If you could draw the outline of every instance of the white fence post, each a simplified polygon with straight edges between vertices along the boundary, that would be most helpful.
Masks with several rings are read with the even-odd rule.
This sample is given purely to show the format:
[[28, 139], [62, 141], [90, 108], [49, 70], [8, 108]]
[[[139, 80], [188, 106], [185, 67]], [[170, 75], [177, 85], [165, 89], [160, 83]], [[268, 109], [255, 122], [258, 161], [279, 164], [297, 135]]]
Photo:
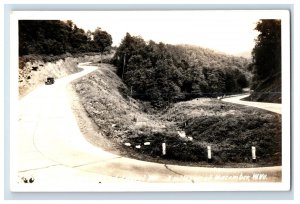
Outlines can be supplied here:
[[256, 162], [256, 150], [255, 146], [252, 146], [252, 161], [255, 162]]
[[207, 156], [209, 163], [211, 160], [211, 146], [207, 146]]
[[162, 155], [166, 155], [166, 143], [162, 143]]

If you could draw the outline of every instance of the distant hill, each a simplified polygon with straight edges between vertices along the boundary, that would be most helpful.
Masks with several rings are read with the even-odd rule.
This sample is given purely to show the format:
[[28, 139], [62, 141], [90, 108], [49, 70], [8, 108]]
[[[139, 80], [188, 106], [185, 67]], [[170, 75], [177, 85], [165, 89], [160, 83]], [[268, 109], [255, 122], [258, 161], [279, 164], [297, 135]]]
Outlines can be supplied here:
[[252, 58], [251, 53], [251, 51], [243, 51], [245, 52], [241, 52], [234, 55], [237, 56], [243, 57], [249, 59], [251, 59]]
[[[251, 75], [249, 71], [248, 72], [248, 67], [250, 63], [251, 62], [250, 57], [246, 57], [239, 55], [229, 55], [221, 52], [206, 48], [198, 47], [200, 46], [186, 45], [176, 45], [178, 46], [174, 46], [174, 47], [182, 52], [182, 56], [183, 56], [193, 65], [200, 67], [205, 67], [209, 68], [216, 67], [226, 69], [230, 67], [232, 68], [236, 68], [244, 74], [246, 75], [247, 79], [250, 79]], [[246, 52], [243, 53], [246, 54]], [[251, 52], [250, 55], [251, 57]]]
[[128, 32], [117, 50], [112, 62], [118, 68], [118, 74], [123, 80], [128, 87], [131, 87], [131, 95], [137, 99], [151, 102], [151, 104], [157, 107], [164, 107], [170, 103], [188, 100], [200, 97], [214, 97], [222, 95], [242, 92], [242, 89], [248, 86], [252, 74], [247, 69], [251, 60], [241, 57], [229, 56], [213, 50], [191, 45], [174, 45], [159, 43], [152, 41], [146, 42], [141, 37], [131, 36]]

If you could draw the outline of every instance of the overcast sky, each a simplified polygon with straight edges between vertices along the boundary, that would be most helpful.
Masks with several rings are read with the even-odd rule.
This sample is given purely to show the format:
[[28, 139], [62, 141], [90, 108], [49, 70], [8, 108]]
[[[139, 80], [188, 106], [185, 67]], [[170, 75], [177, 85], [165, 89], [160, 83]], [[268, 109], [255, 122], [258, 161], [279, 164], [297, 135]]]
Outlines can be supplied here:
[[72, 16], [72, 20], [77, 26], [86, 30], [94, 31], [96, 27], [100, 27], [112, 35], [113, 41], [113, 45], [118, 45], [124, 37], [127, 32], [135, 36], [139, 35], [147, 41], [151, 39], [157, 42], [161, 42], [173, 44], [189, 44], [198, 45], [202, 47], [209, 48], [230, 54], [237, 54], [243, 52], [250, 52], [254, 46], [256, 37], [258, 33], [254, 30], [255, 25], [259, 18], [255, 13], [248, 13], [244, 11], [157, 11], [103, 11], [99, 12], [91, 12], [85, 15], [78, 15]]

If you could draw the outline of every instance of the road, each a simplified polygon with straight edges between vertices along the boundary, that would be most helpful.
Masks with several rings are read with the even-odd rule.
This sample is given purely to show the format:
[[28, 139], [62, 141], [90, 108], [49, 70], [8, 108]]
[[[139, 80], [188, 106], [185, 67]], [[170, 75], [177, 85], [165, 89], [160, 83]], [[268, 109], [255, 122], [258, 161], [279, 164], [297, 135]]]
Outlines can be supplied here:
[[[128, 183], [187, 183], [220, 182], [244, 182], [245, 180], [251, 182], [272, 182], [281, 180], [281, 166], [258, 168], [214, 168], [194, 167], [160, 164], [132, 159], [112, 154], [94, 146], [85, 140], [77, 124], [74, 114], [73, 114], [68, 96], [67, 84], [73, 80], [81, 77], [97, 69], [95, 66], [88, 66], [81, 64], [83, 71], [57, 80], [54, 85], [42, 85], [23, 98], [19, 100], [19, 115], [17, 132], [17, 136], [13, 139], [17, 144], [15, 149], [17, 155], [12, 162], [16, 167], [12, 169], [11, 176], [11, 190], [16, 191], [91, 191], [91, 188], [103, 191], [110, 190], [118, 190], [118, 187], [124, 190], [134, 189], [134, 185], [128, 186]], [[34, 183], [22, 183], [22, 177], [29, 179], [30, 177], [34, 178]], [[106, 186], [104, 188], [102, 184], [116, 184], [110, 187]], [[214, 186], [213, 191], [219, 188]], [[261, 177], [255, 177], [258, 173]], [[202, 190], [208, 190], [202, 186]], [[256, 185], [254, 189], [260, 189]], [[191, 190], [200, 190], [201, 188]]]
[[273, 112], [281, 114], [281, 106], [283, 105], [276, 103], [270, 103], [258, 102], [246, 101], [240, 100], [250, 95], [246, 94], [245, 95], [241, 95], [233, 97], [225, 98], [221, 100], [223, 101], [238, 104], [255, 107], [258, 108], [267, 110]]

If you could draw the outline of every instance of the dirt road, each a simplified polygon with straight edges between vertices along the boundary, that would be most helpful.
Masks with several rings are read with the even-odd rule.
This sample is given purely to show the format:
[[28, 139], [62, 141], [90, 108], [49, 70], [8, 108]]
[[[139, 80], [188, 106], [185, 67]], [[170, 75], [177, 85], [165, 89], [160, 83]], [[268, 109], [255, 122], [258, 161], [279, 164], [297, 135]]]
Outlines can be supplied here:
[[[14, 149], [17, 159], [11, 162], [16, 164], [16, 168], [11, 175], [11, 190], [16, 191], [92, 191], [99, 190], [104, 191], [124, 189], [129, 191], [132, 190], [147, 190], [135, 185], [128, 185], [128, 183], [139, 183], [143, 182], [154, 183], [202, 183], [198, 188], [187, 188], [184, 190], [209, 190], [203, 183], [204, 182], [262, 182], [262, 185], [267, 182], [281, 181], [281, 167], [248, 168], [244, 169], [230, 168], [210, 168], [169, 165], [148, 162], [131, 159], [112, 154], [92, 145], [85, 140], [79, 129], [72, 111], [68, 95], [67, 84], [73, 80], [85, 75], [98, 68], [94, 66], [87, 66], [80, 64], [84, 71], [56, 80], [54, 85], [42, 85], [26, 96], [19, 101], [18, 135], [13, 140], [17, 141], [17, 145]], [[22, 177], [29, 179], [30, 177], [34, 178], [34, 183], [23, 183]], [[174, 185], [174, 189], [169, 188], [164, 190], [183, 190], [181, 186]], [[213, 186], [212, 190], [216, 190], [223, 185]], [[252, 190], [259, 190], [259, 186], [255, 185]], [[162, 190], [150, 187], [148, 190]], [[116, 184], [110, 186], [100, 184]]]
[[256, 102], [248, 101], [244, 101], [240, 99], [250, 96], [246, 94], [244, 95], [243, 95], [232, 97], [222, 99], [222, 101], [238, 104], [255, 107], [262, 109], [264, 109], [273, 112], [281, 114], [281, 104], [273, 103]]

